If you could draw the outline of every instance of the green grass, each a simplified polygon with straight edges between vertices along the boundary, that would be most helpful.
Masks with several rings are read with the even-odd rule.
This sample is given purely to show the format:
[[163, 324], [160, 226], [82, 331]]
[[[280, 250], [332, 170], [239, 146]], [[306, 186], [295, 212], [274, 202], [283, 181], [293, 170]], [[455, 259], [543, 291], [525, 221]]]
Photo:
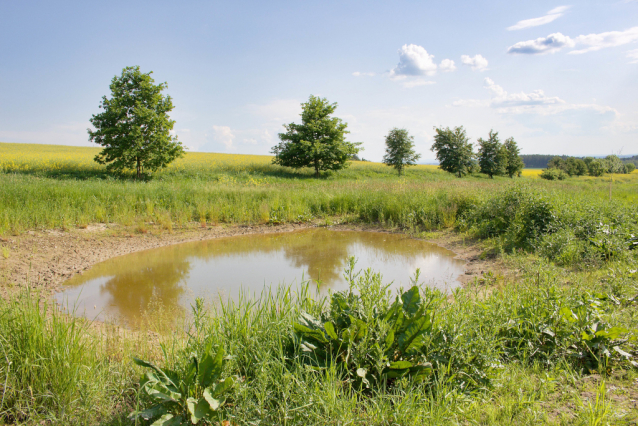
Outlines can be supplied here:
[[[221, 347], [233, 357], [226, 363], [224, 375], [237, 377], [218, 420], [229, 419], [233, 424], [298, 425], [353, 424], [357, 425], [466, 424], [621, 424], [638, 420], [627, 395], [634, 387], [638, 374], [624, 358], [613, 354], [607, 360], [588, 364], [573, 356], [572, 345], [583, 345], [580, 329], [564, 318], [551, 318], [558, 306], [576, 309], [580, 300], [600, 300], [600, 312], [594, 321], [635, 330], [638, 324], [635, 306], [625, 301], [635, 293], [635, 279], [621, 262], [613, 265], [615, 275], [567, 272], [531, 258], [508, 257], [507, 261], [521, 268], [523, 276], [519, 282], [504, 282], [497, 276], [492, 283], [471, 285], [437, 304], [435, 329], [447, 338], [442, 340], [429, 333], [428, 356], [436, 371], [425, 383], [414, 384], [408, 379], [397, 380], [390, 386], [361, 391], [346, 380], [338, 364], [319, 371], [308, 367], [301, 356], [301, 349], [295, 342], [293, 326], [301, 312], [326, 313], [326, 301], [311, 299], [307, 293], [293, 294], [284, 288], [266, 292], [256, 299], [242, 298], [201, 311], [186, 330], [178, 327], [158, 337], [144, 332], [123, 335], [113, 330], [109, 333], [89, 326], [85, 321], [45, 307], [30, 293], [23, 293], [10, 301], [0, 302], [0, 332], [3, 354], [0, 364], [0, 378], [4, 379], [1, 413], [5, 420], [35, 425], [44, 419], [52, 424], [127, 424], [126, 415], [137, 407], [143, 408], [149, 403], [139, 395], [137, 378], [142, 372], [130, 361], [130, 355], [141, 356], [171, 369], [188, 362], [190, 353], [201, 353], [206, 346]], [[382, 285], [379, 276], [365, 273], [355, 285], [369, 295]], [[479, 373], [489, 379], [487, 384], [467, 386], [467, 380]], [[367, 301], [370, 307], [381, 305], [374, 296]], [[625, 342], [619, 344], [630, 352], [633, 344]], [[491, 361], [487, 364], [478, 362], [476, 356]], [[556, 335], [549, 339], [545, 325]], [[628, 331], [618, 341], [636, 334]], [[423, 298], [437, 295], [425, 291]], [[618, 305], [604, 293], [621, 301]], [[593, 372], [598, 379], [586, 379]], [[150, 320], [160, 323], [161, 316]]]
[[[24, 146], [0, 146], [14, 158], [4, 162], [0, 179], [0, 234], [19, 234], [31, 229], [74, 228], [97, 222], [129, 226], [153, 223], [169, 228], [223, 223], [236, 224], [274, 223], [316, 220], [372, 223], [414, 234], [452, 228], [467, 237], [480, 239], [487, 255], [499, 256], [516, 274], [506, 277], [490, 273], [447, 298], [423, 290], [423, 298], [436, 297], [436, 321], [424, 354], [434, 366], [431, 378], [418, 385], [404, 379], [370, 390], [360, 390], [346, 379], [353, 376], [339, 362], [319, 371], [305, 363], [293, 327], [302, 312], [329, 318], [328, 303], [280, 288], [253, 300], [244, 298], [223, 304], [210, 304], [210, 310], [185, 327], [166, 327], [171, 313], [149, 312], [145, 328], [134, 333], [103, 325], [98, 327], [57, 310], [27, 291], [0, 302], [0, 384], [2, 388], [1, 420], [23, 424], [128, 424], [127, 413], [148, 403], [139, 393], [139, 369], [131, 361], [132, 355], [152, 360], [165, 367], [178, 369], [209, 344], [233, 356], [226, 364], [226, 374], [238, 377], [220, 418], [242, 425], [546, 424], [630, 424], [638, 420], [630, 402], [638, 374], [623, 352], [636, 359], [638, 250], [631, 248], [638, 232], [638, 174], [598, 178], [572, 178], [555, 183], [533, 177], [488, 179], [480, 175], [459, 179], [430, 167], [412, 167], [399, 179], [390, 168], [377, 164], [355, 164], [351, 169], [314, 179], [309, 171], [292, 172], [269, 164], [269, 158], [196, 154], [145, 181], [110, 177], [89, 161], [95, 151], [51, 148], [49, 164], [23, 154]], [[369, 297], [367, 313], [386, 304], [378, 290], [383, 283], [372, 273], [356, 285]], [[376, 351], [374, 338], [357, 347], [359, 357]]]

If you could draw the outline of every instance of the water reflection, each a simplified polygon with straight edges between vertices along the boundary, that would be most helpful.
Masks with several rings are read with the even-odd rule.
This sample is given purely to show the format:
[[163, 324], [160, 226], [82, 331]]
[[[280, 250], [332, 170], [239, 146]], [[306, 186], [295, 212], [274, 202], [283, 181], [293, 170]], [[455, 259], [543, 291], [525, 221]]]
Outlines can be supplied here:
[[237, 236], [175, 245], [136, 253], [111, 259], [96, 265], [83, 274], [74, 277], [66, 283], [68, 287], [56, 296], [58, 301], [78, 302], [78, 312], [103, 319], [107, 317], [115, 318], [124, 324], [134, 325], [152, 300], [164, 308], [172, 310], [188, 307], [195, 296], [212, 297], [236, 297], [242, 288], [259, 294], [264, 285], [298, 284], [302, 277], [321, 282], [321, 291], [344, 289], [346, 284], [341, 274], [349, 256], [357, 256], [357, 268], [370, 268], [383, 274], [385, 282], [394, 281], [394, 286], [406, 286], [417, 268], [421, 269], [423, 278], [429, 285], [450, 288], [457, 286], [456, 278], [463, 273], [463, 262], [454, 258], [454, 253], [432, 244], [398, 235], [371, 232], [333, 231], [325, 229], [313, 229], [289, 233]]

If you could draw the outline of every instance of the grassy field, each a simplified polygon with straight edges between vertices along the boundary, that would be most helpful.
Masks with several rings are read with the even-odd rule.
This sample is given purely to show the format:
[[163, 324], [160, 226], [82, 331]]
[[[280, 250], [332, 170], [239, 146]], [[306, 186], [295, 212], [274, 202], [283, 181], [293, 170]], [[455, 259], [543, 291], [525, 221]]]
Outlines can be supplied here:
[[[632, 424], [638, 423], [637, 393], [638, 273], [638, 174], [543, 181], [535, 170], [525, 170], [521, 178], [454, 177], [428, 165], [409, 168], [401, 178], [383, 164], [356, 162], [347, 170], [313, 179], [311, 170], [292, 171], [271, 165], [269, 157], [192, 153], [146, 181], [110, 177], [91, 160], [97, 149], [9, 144], [0, 144], [0, 235], [18, 235], [30, 229], [68, 229], [101, 222], [132, 228], [141, 223], [167, 230], [220, 223], [243, 224], [312, 221], [318, 223], [370, 223], [416, 235], [450, 232], [481, 247], [484, 257], [498, 257], [507, 270], [489, 272], [449, 297], [421, 286], [417, 294], [387, 296], [381, 278], [369, 271], [355, 277], [356, 267], [350, 269], [352, 292], [321, 300], [277, 288], [255, 300], [240, 299], [208, 308], [195, 307], [193, 319], [183, 326], [171, 327], [164, 321], [171, 314], [151, 311], [142, 330], [129, 333], [109, 326], [96, 327], [42, 303], [37, 295], [26, 291], [0, 302], [0, 422], [27, 424], [135, 424], [126, 417], [132, 411], [150, 408], [152, 397], [137, 380], [145, 370], [130, 360], [134, 356], [153, 361], [177, 381], [188, 382], [191, 359], [221, 348], [232, 357], [223, 362], [223, 377], [234, 377], [234, 385], [223, 394], [226, 404], [210, 417], [210, 424], [254, 425], [573, 424], [581, 425]], [[421, 335], [405, 347], [409, 333], [418, 325]], [[202, 389], [192, 385], [187, 396], [201, 397]], [[177, 414], [180, 404], [168, 401], [166, 405]], [[151, 424], [138, 417], [136, 424]]]

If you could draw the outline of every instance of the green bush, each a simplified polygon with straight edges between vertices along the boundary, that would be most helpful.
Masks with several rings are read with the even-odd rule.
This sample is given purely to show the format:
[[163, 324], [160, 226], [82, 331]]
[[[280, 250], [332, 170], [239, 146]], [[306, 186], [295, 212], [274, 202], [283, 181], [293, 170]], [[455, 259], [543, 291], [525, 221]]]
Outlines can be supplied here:
[[549, 169], [544, 169], [540, 175], [541, 178], [547, 180], [562, 180], [566, 179], [569, 175], [564, 171], [562, 169], [556, 168], [547, 168]]
[[578, 263], [582, 258], [585, 247], [585, 243], [577, 238], [571, 229], [562, 229], [554, 233], [544, 235], [535, 246], [536, 252], [540, 255], [550, 260], [558, 265], [572, 265]]
[[478, 236], [483, 238], [496, 237], [502, 238], [506, 249], [517, 248], [532, 249], [534, 242], [544, 234], [551, 232], [555, 229], [556, 219], [554, 206], [540, 193], [522, 185], [517, 185], [511, 188], [500, 191], [474, 209], [465, 214], [460, 223], [462, 228], [470, 230]]

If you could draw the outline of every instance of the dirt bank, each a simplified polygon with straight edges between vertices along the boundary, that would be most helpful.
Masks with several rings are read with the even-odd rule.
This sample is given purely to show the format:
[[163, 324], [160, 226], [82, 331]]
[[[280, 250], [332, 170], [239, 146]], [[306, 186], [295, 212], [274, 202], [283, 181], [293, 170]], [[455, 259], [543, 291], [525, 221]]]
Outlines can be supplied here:
[[[259, 234], [292, 231], [317, 226], [311, 223], [297, 224], [245, 226], [213, 226], [204, 228], [198, 227], [168, 231], [151, 227], [143, 230], [118, 226], [92, 225], [84, 229], [73, 229], [65, 231], [31, 231], [20, 236], [0, 238], [0, 245], [3, 249], [0, 258], [0, 295], [6, 296], [27, 285], [41, 291], [44, 297], [57, 292], [65, 281], [75, 274], [81, 273], [95, 264], [113, 257], [153, 248], [179, 243], [246, 234]], [[457, 252], [458, 257], [467, 261], [466, 274], [460, 280], [465, 283], [480, 275], [485, 271], [498, 267], [493, 261], [483, 260], [479, 257], [482, 250], [475, 242], [466, 242], [453, 233], [436, 233], [425, 239]], [[375, 225], [348, 225], [337, 225], [334, 229], [346, 229], [382, 232], [394, 232]]]

